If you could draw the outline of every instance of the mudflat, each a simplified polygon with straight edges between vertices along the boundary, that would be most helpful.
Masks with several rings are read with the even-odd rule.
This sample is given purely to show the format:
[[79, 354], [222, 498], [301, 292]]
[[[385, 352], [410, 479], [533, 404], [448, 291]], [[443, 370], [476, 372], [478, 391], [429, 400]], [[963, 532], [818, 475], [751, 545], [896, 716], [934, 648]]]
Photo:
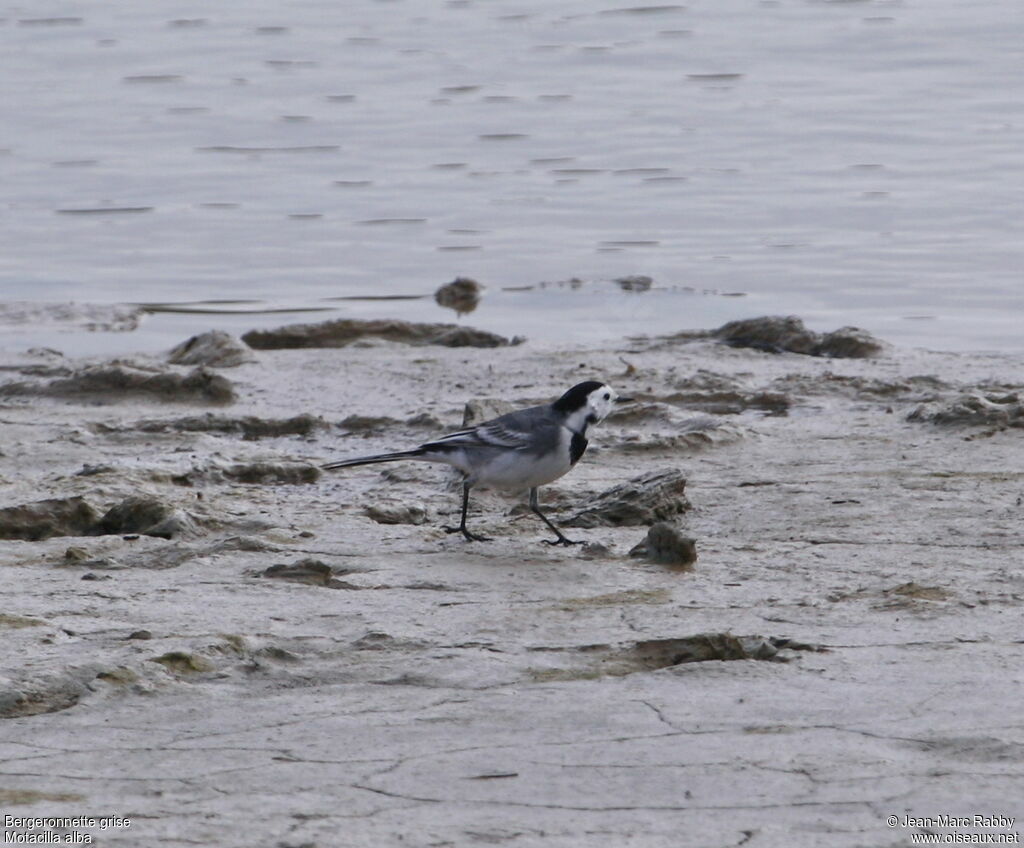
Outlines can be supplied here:
[[[879, 347], [836, 359], [796, 352], [756, 334], [693, 333], [592, 348], [532, 344], [466, 347], [362, 337], [344, 347], [249, 350], [230, 337], [189, 342], [176, 356], [76, 361], [42, 349], [0, 361], [0, 629], [4, 645], [0, 700], [0, 798], [13, 834], [89, 834], [102, 845], [333, 846], [648, 846], [905, 845], [914, 833], [1011, 834], [1024, 814], [1022, 497], [1022, 357]], [[461, 497], [444, 468], [412, 463], [321, 472], [322, 462], [412, 446], [462, 426], [464, 414], [543, 402], [586, 379], [602, 379], [636, 400], [590, 433], [590, 447], [573, 472], [540, 492], [545, 510], [581, 547], [543, 545], [550, 534], [519, 499], [474, 492], [471, 526], [494, 541], [473, 544], [440, 528], [457, 520]], [[635, 552], [658, 521], [690, 542], [685, 569]]]

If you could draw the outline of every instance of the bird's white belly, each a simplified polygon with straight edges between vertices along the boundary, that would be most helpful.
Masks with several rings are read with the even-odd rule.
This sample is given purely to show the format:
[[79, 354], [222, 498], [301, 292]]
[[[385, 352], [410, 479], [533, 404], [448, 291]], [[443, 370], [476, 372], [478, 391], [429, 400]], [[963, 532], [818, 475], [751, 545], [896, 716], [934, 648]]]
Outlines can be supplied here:
[[521, 490], [547, 484], [567, 473], [572, 467], [569, 450], [570, 433], [563, 428], [559, 435], [559, 444], [556, 450], [541, 456], [520, 451], [508, 451], [499, 453], [478, 469], [474, 477], [474, 485], [510, 490]]

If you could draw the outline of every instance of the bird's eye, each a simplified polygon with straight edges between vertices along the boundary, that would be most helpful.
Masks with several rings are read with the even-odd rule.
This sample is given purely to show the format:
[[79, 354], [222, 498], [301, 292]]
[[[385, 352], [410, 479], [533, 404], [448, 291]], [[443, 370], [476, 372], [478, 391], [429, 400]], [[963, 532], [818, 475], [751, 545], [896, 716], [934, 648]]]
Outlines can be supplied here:
[[605, 400], [609, 400], [610, 398], [610, 394], [609, 392], [605, 392], [603, 396], [603, 397]]

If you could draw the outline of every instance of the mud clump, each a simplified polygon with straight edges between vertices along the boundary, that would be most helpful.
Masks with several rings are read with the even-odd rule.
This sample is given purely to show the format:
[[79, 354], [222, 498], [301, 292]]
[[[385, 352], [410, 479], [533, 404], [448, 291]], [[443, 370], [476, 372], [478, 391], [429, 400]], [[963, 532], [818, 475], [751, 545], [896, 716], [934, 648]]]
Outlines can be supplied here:
[[658, 522], [651, 526], [645, 539], [628, 552], [631, 557], [640, 558], [680, 570], [692, 571], [697, 558], [696, 543], [694, 539], [684, 536], [679, 528], [668, 522]]
[[563, 526], [586, 528], [606, 526], [649, 525], [672, 518], [689, 510], [691, 505], [684, 493], [687, 479], [676, 469], [664, 469], [639, 476], [605, 491], [590, 500], [589, 505], [564, 522]]
[[0, 325], [16, 326], [29, 325], [63, 328], [78, 328], [93, 332], [129, 332], [137, 329], [145, 313], [142, 308], [122, 305], [79, 303], [75, 302], [59, 303], [40, 303], [29, 301], [8, 301], [0, 305]]
[[224, 331], [215, 330], [194, 336], [174, 347], [168, 354], [168, 362], [179, 365], [196, 365], [221, 368], [236, 367], [255, 360], [252, 350]]
[[827, 371], [819, 375], [790, 374], [776, 379], [771, 384], [774, 389], [806, 395], [836, 394], [841, 396], [876, 401], [887, 401], [891, 400], [929, 402], [939, 400], [942, 390], [950, 388], [945, 382], [934, 376], [919, 375], [893, 380], [888, 380], [870, 377], [843, 375]]
[[317, 467], [308, 463], [290, 462], [254, 462], [233, 464], [220, 471], [227, 480], [244, 484], [267, 485], [294, 485], [314, 483], [320, 479], [321, 473]]
[[46, 500], [0, 509], [0, 538], [30, 541], [38, 541], [56, 536], [82, 536], [91, 535], [99, 517], [98, 513], [80, 497], [72, 497]]
[[575, 654], [580, 663], [572, 667], [559, 666], [533, 670], [534, 679], [545, 681], [591, 679], [603, 677], [619, 677], [638, 673], [655, 671], [693, 663], [749, 660], [775, 662], [788, 662], [799, 652], [828, 652], [823, 646], [802, 643], [783, 637], [767, 637], [759, 635], [735, 635], [729, 632], [712, 632], [687, 636], [644, 640], [613, 645], [603, 644], [580, 645], [569, 648], [552, 648], [532, 649], [557, 654]]
[[261, 573], [261, 577], [337, 589], [358, 589], [362, 587], [336, 579], [332, 567], [324, 562], [311, 558], [307, 558], [291, 564], [276, 564], [269, 567]]
[[298, 348], [327, 348], [344, 347], [365, 339], [372, 338], [418, 346], [429, 345], [490, 348], [507, 346], [518, 342], [490, 332], [449, 324], [408, 322], [394, 319], [340, 319], [316, 324], [294, 324], [271, 330], [253, 330], [243, 335], [242, 340], [251, 347], [259, 350]]
[[7, 718], [31, 716], [60, 711], [72, 707], [89, 692], [88, 682], [96, 677], [96, 671], [85, 669], [32, 677], [16, 681], [0, 681], [0, 718]]
[[874, 605], [874, 609], [896, 609], [919, 608], [917, 602], [922, 601], [937, 602], [948, 601], [953, 597], [951, 593], [942, 587], [923, 585], [912, 581], [885, 589], [881, 593], [885, 600], [878, 604]]
[[783, 393], [770, 391], [745, 392], [741, 390], [734, 391], [706, 392], [675, 392], [659, 399], [665, 402], [715, 415], [737, 415], [749, 410], [760, 410], [775, 416], [786, 416], [792, 404], [791, 399]]
[[187, 676], [193, 674], [211, 672], [215, 670], [215, 665], [207, 658], [196, 653], [181, 651], [172, 651], [151, 659], [151, 661], [159, 664], [176, 676]]
[[962, 396], [951, 403], [944, 405], [932, 405], [922, 404], [910, 413], [907, 420], [926, 422], [944, 426], [980, 426], [1000, 428], [1015, 427], [1024, 427], [1024, 406], [1019, 395], [1015, 393], [1004, 394], [973, 392]]
[[794, 642], [788, 639], [758, 636], [738, 636], [726, 632], [700, 634], [690, 637], [646, 640], [637, 642], [627, 653], [627, 658], [632, 659], [638, 666], [637, 670], [652, 670], [690, 663], [714, 661], [755, 660], [785, 662], [789, 658], [779, 653], [783, 649], [811, 651], [822, 651], [820, 647]]
[[371, 505], [364, 508], [364, 514], [377, 523], [388, 525], [423, 525], [427, 519], [426, 511], [423, 507], [412, 505], [387, 506], [383, 505]]
[[508, 413], [517, 408], [510, 402], [502, 399], [486, 398], [477, 398], [467, 402], [464, 408], [462, 427], [471, 427]]
[[476, 281], [470, 278], [459, 277], [451, 282], [441, 286], [435, 291], [435, 300], [440, 306], [454, 310], [458, 315], [469, 314], [477, 308], [482, 294], [483, 287]]
[[624, 291], [638, 293], [649, 291], [653, 284], [653, 280], [650, 276], [644, 275], [632, 275], [618, 278], [613, 281]]
[[714, 337], [731, 346], [752, 348], [773, 353], [791, 352], [806, 355], [839, 358], [869, 358], [882, 352], [882, 344], [865, 330], [853, 327], [844, 327], [830, 333], [822, 334], [807, 329], [800, 318], [793, 316], [767, 316], [728, 322], [713, 332]]
[[199, 416], [190, 416], [169, 420], [143, 420], [136, 423], [133, 429], [148, 433], [183, 432], [198, 432], [221, 433], [229, 435], [239, 435], [245, 440], [255, 440], [293, 435], [307, 436], [327, 427], [326, 422], [320, 417], [305, 413], [286, 419], [267, 419], [254, 416], [222, 416], [209, 413]]
[[791, 405], [791, 400], [787, 395], [778, 391], [761, 388], [751, 390], [735, 377], [701, 369], [691, 375], [674, 381], [673, 386], [677, 391], [650, 400], [716, 415], [736, 415], [751, 409], [760, 410], [773, 415], [786, 415]]
[[40, 384], [24, 382], [9, 383], [0, 387], [0, 395], [29, 395], [71, 398], [91, 397], [102, 402], [115, 402], [122, 399], [139, 397], [166, 402], [197, 402], [217, 404], [229, 404], [237, 398], [230, 380], [199, 367], [185, 375], [164, 371], [150, 371], [119, 364], [86, 367], [67, 377]]
[[882, 352], [884, 346], [867, 331], [856, 327], [844, 327], [823, 335], [813, 355], [836, 358], [871, 358]]
[[388, 428], [396, 426], [401, 423], [398, 419], [388, 416], [376, 416], [352, 414], [338, 422], [337, 426], [351, 433], [373, 434], [378, 433]]
[[183, 536], [196, 535], [199, 529], [192, 518], [182, 511], [155, 497], [143, 496], [130, 496], [114, 506], [104, 514], [97, 524], [94, 532], [100, 535], [115, 534], [138, 534], [167, 539]]

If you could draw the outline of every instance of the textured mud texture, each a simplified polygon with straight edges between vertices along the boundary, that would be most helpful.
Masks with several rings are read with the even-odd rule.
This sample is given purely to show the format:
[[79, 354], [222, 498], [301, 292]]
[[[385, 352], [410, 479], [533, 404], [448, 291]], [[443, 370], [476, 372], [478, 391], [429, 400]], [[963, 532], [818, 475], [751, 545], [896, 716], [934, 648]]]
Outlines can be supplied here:
[[[182, 432], [206, 432], [240, 436], [245, 439], [252, 440], [293, 435], [308, 436], [328, 426], [322, 418], [307, 413], [283, 419], [268, 419], [253, 415], [236, 417], [207, 413], [200, 416], [189, 416], [172, 419], [153, 419], [138, 421], [124, 430], [151, 433]], [[111, 427], [101, 428], [103, 432], [115, 431]]]
[[99, 517], [95, 509], [78, 496], [63, 498], [52, 498], [36, 502], [0, 508], [0, 538], [37, 541], [55, 536], [86, 535], [92, 531]]
[[103, 403], [118, 402], [141, 397], [166, 402], [192, 402], [216, 404], [228, 404], [235, 400], [236, 395], [231, 382], [221, 375], [199, 368], [187, 373], [170, 372], [153, 369], [144, 370], [130, 365], [113, 364], [86, 367], [68, 376], [44, 382], [12, 382], [0, 386], [0, 395], [34, 395], [73, 399], [91, 398]]
[[312, 348], [344, 347], [364, 339], [373, 338], [413, 345], [431, 345], [449, 347], [475, 347], [486, 348], [506, 346], [511, 343], [509, 339], [493, 333], [453, 324], [419, 323], [386, 319], [374, 320], [340, 319], [316, 324], [302, 324], [290, 325], [273, 330], [254, 330], [243, 335], [243, 341], [254, 349]]
[[174, 478], [174, 482], [182, 485], [195, 486], [210, 482], [230, 481], [252, 485], [291, 485], [315, 483], [321, 476], [320, 470], [309, 462], [276, 461], [257, 461], [224, 465], [213, 463], [195, 468]]
[[1024, 427], [1024, 407], [1019, 394], [1013, 393], [976, 391], [963, 395], [951, 402], [931, 404], [923, 404], [910, 413], [907, 420], [928, 422], [943, 426], [982, 427]]
[[666, 469], [646, 473], [607, 490], [588, 500], [587, 505], [565, 522], [566, 526], [589, 528], [601, 526], [624, 526], [649, 525], [681, 514], [691, 507], [685, 495], [686, 479], [680, 471], [673, 469]]
[[[687, 340], [630, 342], [599, 348], [509, 346], [472, 350], [375, 344], [261, 355], [230, 370], [237, 397], [230, 416], [196, 414], [194, 397], [107, 389], [85, 394], [4, 396], [0, 471], [0, 664], [0, 798], [6, 814], [30, 816], [123, 815], [132, 827], [91, 832], [98, 844], [120, 848], [209, 845], [225, 848], [456, 846], [695, 848], [907, 846], [915, 828], [890, 828], [885, 817], [994, 814], [1024, 818], [1019, 788], [1024, 777], [1020, 624], [1024, 606], [1021, 434], [1010, 411], [1023, 391], [1024, 358], [890, 349], [869, 358], [817, 358], [730, 347], [707, 333]], [[568, 535], [588, 544], [553, 549], [549, 532], [518, 498], [474, 490], [469, 525], [492, 542], [469, 542], [440, 528], [458, 522], [462, 496], [444, 469], [418, 462], [318, 473], [327, 460], [392, 450], [460, 426], [468, 400], [475, 416], [552, 400], [577, 381], [601, 378], [637, 400], [592, 430], [588, 450], [572, 472], [539, 492], [552, 521], [580, 519]], [[116, 363], [34, 356], [0, 363], [12, 378], [37, 386]], [[138, 358], [132, 374], [188, 374], [189, 368]], [[179, 533], [147, 535], [175, 517], [187, 522]], [[927, 416], [958, 408], [953, 421]], [[700, 560], [685, 566], [691, 540]]]
[[96, 524], [95, 532], [99, 534], [138, 534], [169, 539], [182, 536], [198, 535], [199, 530], [193, 519], [184, 512], [171, 504], [152, 496], [130, 496], [109, 509]]
[[129, 496], [111, 507], [101, 516], [96, 509], [79, 496], [65, 498], [55, 498], [0, 509], [0, 538], [37, 541], [56, 536], [66, 537], [117, 534], [140, 534], [170, 539], [182, 535], [194, 535], [199, 531], [194, 521], [185, 513], [171, 504], [153, 496]]
[[752, 348], [775, 353], [790, 352], [816, 356], [843, 358], [863, 358], [878, 355], [882, 350], [882, 344], [865, 330], [853, 327], [846, 327], [824, 334], [808, 330], [799, 317], [768, 316], [729, 322], [714, 332], [715, 337], [731, 346]]

